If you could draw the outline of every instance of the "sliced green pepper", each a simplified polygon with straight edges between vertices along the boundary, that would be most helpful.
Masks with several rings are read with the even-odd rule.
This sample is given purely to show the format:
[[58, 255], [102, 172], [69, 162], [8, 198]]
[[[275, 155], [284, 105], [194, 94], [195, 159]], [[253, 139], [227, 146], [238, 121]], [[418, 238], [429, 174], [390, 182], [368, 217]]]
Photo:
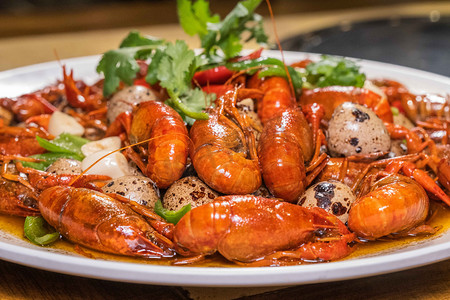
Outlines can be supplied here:
[[60, 234], [50, 227], [43, 217], [39, 216], [29, 216], [25, 218], [24, 229], [24, 233], [27, 238], [32, 242], [38, 245], [43, 246], [48, 245], [54, 242], [59, 239]]
[[84, 158], [76, 154], [66, 153], [54, 153], [50, 152], [48, 153], [38, 154], [30, 156], [29, 157], [43, 160], [44, 161], [36, 162], [30, 162], [22, 161], [22, 165], [25, 167], [28, 167], [43, 171], [58, 159], [63, 158], [73, 159], [81, 161]]
[[162, 203], [159, 199], [155, 204], [154, 210], [156, 214], [157, 214], [163, 218], [170, 223], [177, 224], [180, 219], [191, 209], [191, 204], [184, 206], [179, 210], [177, 211], [173, 211], [166, 209], [162, 206]]
[[86, 139], [73, 135], [67, 133], [63, 133], [54, 139], [50, 141], [39, 137], [36, 137], [41, 147], [51, 152], [60, 153], [72, 153], [84, 157], [80, 148], [89, 141]]

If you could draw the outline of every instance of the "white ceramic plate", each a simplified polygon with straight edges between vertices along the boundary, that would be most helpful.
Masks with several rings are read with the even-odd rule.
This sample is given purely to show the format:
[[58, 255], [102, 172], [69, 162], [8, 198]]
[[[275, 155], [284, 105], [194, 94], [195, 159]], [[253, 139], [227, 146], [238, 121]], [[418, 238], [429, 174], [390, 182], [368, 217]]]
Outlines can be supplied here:
[[[35, 246], [5, 232], [0, 229], [0, 259], [28, 266], [67, 274], [118, 281], [140, 283], [171, 285], [200, 286], [274, 286], [313, 283], [357, 278], [403, 270], [441, 261], [450, 258], [450, 231], [442, 232], [427, 240], [397, 249], [339, 262], [284, 267], [260, 268], [215, 268], [163, 266], [90, 259], [57, 250]], [[369, 78], [381, 77], [394, 79], [406, 84], [413, 92], [437, 92], [446, 94], [450, 92], [450, 78], [404, 67], [368, 61], [359, 61]], [[51, 62], [12, 70], [0, 73], [0, 97], [14, 96], [33, 91], [54, 82], [62, 77], [62, 71], [58, 62]], [[95, 69], [99, 56], [70, 59], [62, 62], [70, 68], [74, 68], [75, 79], [84, 79], [89, 83], [98, 78]], [[290, 62], [308, 57], [317, 58], [314, 54], [291, 53], [285, 52], [286, 61]], [[278, 53], [267, 51], [267, 55], [278, 57]]]

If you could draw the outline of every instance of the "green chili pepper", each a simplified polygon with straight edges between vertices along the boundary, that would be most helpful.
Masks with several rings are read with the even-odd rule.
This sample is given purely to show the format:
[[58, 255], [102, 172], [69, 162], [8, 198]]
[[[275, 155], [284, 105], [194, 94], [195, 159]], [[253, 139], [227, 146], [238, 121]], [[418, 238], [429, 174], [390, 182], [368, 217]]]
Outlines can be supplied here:
[[399, 109], [395, 107], [391, 107], [391, 111], [394, 116], [398, 116], [399, 114]]
[[228, 63], [227, 62], [226, 67], [231, 70], [236, 71], [250, 69], [246, 72], [251, 75], [257, 72], [263, 66], [277, 66], [285, 68], [284, 67], [282, 61], [279, 60], [274, 58], [257, 58], [259, 59], [247, 60], [237, 62]]
[[73, 135], [67, 133], [63, 133], [54, 139], [50, 141], [39, 137], [36, 137], [41, 147], [51, 152], [60, 153], [65, 153], [76, 154], [80, 156], [84, 157], [80, 148], [89, 141], [86, 139]]
[[181, 111], [184, 115], [189, 117], [193, 119], [206, 120], [210, 119], [209, 118], [209, 116], [207, 113], [201, 112], [194, 112], [179, 99], [176, 99], [178, 100], [172, 102], [177, 109]]
[[36, 217], [32, 216], [28, 216], [25, 220], [24, 227], [24, 233], [27, 238], [32, 242], [38, 245], [44, 246], [52, 243], [59, 239], [60, 233], [53, 230], [49, 229], [50, 227], [43, 217], [37, 216]]
[[[286, 72], [284, 67], [277, 66], [273, 66], [268, 68], [261, 71], [258, 75], [259, 78], [265, 77], [276, 76], [282, 77], [288, 80]], [[303, 83], [302, 79], [299, 73], [293, 68], [289, 66], [287, 68], [291, 78], [293, 86], [297, 94], [301, 89], [303, 84]]]
[[43, 171], [58, 159], [63, 158], [73, 159], [81, 161], [84, 158], [76, 154], [64, 153], [54, 153], [50, 152], [48, 153], [38, 154], [30, 156], [29, 157], [43, 160], [39, 162], [30, 162], [22, 161], [22, 165], [25, 167], [28, 167]]
[[184, 206], [179, 210], [177, 211], [173, 211], [166, 209], [162, 206], [162, 203], [159, 199], [155, 204], [154, 210], [156, 214], [157, 214], [163, 218], [170, 223], [177, 224], [180, 219], [191, 209], [191, 204]]

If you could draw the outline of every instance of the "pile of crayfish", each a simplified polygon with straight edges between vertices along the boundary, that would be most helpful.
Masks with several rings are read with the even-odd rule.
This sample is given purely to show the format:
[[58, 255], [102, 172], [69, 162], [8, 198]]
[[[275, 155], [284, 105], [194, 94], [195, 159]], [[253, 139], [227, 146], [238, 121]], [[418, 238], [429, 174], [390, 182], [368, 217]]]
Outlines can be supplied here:
[[[385, 238], [397, 238], [410, 235], [433, 234], [440, 229], [429, 226], [430, 199], [450, 206], [450, 151], [449, 140], [450, 108], [448, 97], [436, 95], [414, 95], [402, 84], [389, 80], [373, 80], [371, 88], [333, 86], [304, 90], [296, 97], [287, 77], [264, 77], [226, 70], [202, 73], [204, 90], [217, 95], [214, 105], [207, 109], [209, 120], [196, 120], [192, 126], [187, 126], [180, 115], [165, 103], [164, 89], [158, 86], [144, 87], [157, 95], [156, 100], [129, 104], [129, 110], [118, 114], [112, 122], [107, 121], [108, 99], [102, 96], [102, 81], [91, 86], [76, 80], [64, 69], [62, 82], [39, 91], [14, 98], [0, 98], [0, 152], [2, 164], [0, 183], [0, 213], [19, 216], [41, 216], [66, 239], [76, 244], [109, 253], [150, 258], [176, 258], [175, 264], [192, 263], [217, 252], [230, 261], [247, 266], [276, 266], [298, 264], [304, 261], [334, 261], [348, 256], [360, 243]], [[57, 111], [65, 111], [86, 128], [85, 137], [95, 139], [111, 136], [120, 136], [126, 157], [163, 192], [187, 174], [196, 176], [220, 196], [205, 204], [195, 207], [174, 224], [168, 222], [148, 207], [129, 199], [126, 194], [105, 194], [101, 188], [110, 177], [105, 175], [67, 174], [57, 175], [23, 166], [22, 162], [35, 160], [27, 156], [45, 152], [36, 139], [36, 135], [50, 140], [54, 138], [48, 131], [49, 118]], [[389, 135], [389, 142], [397, 141], [403, 144], [402, 153], [384, 149], [368, 153], [332, 153], [329, 131], [337, 124], [331, 120], [342, 105], [351, 103], [351, 114], [362, 124], [367, 118], [379, 118]], [[334, 191], [313, 188], [318, 198], [316, 206], [303, 206], [305, 193], [313, 184], [326, 182], [331, 187], [335, 181], [346, 184], [357, 198], [348, 208], [330, 203]], [[412, 126], [398, 125], [392, 112], [406, 116]], [[356, 137], [342, 142], [355, 146], [359, 143]], [[294, 67], [305, 67], [311, 61], [295, 62]], [[362, 111], [361, 106], [373, 111], [374, 117]]]

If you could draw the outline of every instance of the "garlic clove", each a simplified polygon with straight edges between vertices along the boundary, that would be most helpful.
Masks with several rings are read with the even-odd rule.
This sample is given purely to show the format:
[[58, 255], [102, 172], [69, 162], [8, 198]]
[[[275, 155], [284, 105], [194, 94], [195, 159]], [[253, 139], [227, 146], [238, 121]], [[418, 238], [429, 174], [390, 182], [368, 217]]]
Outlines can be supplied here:
[[[85, 174], [106, 175], [115, 178], [127, 175], [131, 175], [130, 169], [127, 160], [124, 155], [119, 152], [115, 152], [110, 155], [111, 150], [102, 150], [94, 153], [86, 157], [82, 162], [81, 166], [83, 171], [91, 167]], [[109, 154], [94, 165], [93, 165], [98, 159], [107, 154]]]
[[81, 149], [83, 155], [88, 156], [92, 155], [96, 152], [104, 150], [108, 150], [111, 151], [119, 149], [121, 146], [121, 142], [120, 138], [116, 136], [111, 136], [113, 137], [108, 137], [100, 140], [89, 142], [82, 146]]
[[85, 128], [80, 124], [76, 121], [76, 119], [69, 115], [59, 111], [55, 111], [50, 118], [48, 128], [48, 132], [53, 135], [57, 136], [64, 132], [67, 133], [79, 136], [81, 136], [84, 134]]

